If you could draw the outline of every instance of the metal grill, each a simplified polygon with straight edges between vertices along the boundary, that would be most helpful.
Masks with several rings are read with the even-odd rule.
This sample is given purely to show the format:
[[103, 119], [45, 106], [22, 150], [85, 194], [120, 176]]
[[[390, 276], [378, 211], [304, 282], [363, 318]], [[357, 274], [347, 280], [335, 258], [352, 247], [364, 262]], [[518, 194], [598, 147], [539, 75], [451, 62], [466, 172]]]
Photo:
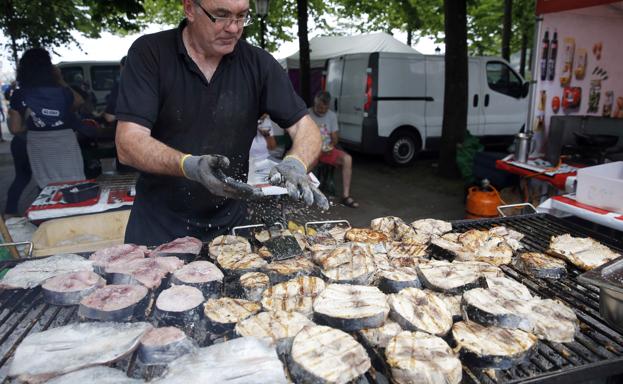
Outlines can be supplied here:
[[[533, 294], [546, 298], [558, 299], [573, 308], [580, 322], [580, 331], [573, 342], [564, 344], [540, 340], [536, 352], [528, 362], [507, 370], [497, 371], [496, 381], [506, 383], [567, 383], [614, 375], [623, 373], [623, 334], [611, 328], [599, 315], [599, 288], [594, 286], [578, 282], [577, 277], [583, 272], [576, 268], [568, 266], [568, 277], [561, 279], [538, 279], [511, 266], [502, 266], [503, 271], [510, 277], [527, 286]], [[504, 225], [525, 234], [522, 243], [528, 251], [543, 252], [548, 249], [551, 236], [568, 233], [574, 236], [585, 237], [589, 236], [621, 252], [623, 248], [623, 243], [619, 240], [607, 238], [599, 234], [567, 223], [550, 215], [534, 214], [496, 219], [461, 221], [452, 224], [458, 233], [470, 229], [487, 229], [497, 225]], [[491, 383], [495, 382], [486, 372], [468, 369], [464, 371], [465, 383]]]
[[[543, 298], [551, 298], [560, 300], [574, 309], [580, 321], [580, 332], [572, 343], [562, 344], [540, 340], [536, 352], [528, 362], [507, 370], [496, 371], [494, 376], [491, 371], [473, 370], [468, 367], [464, 368], [464, 383], [549, 383], [569, 383], [623, 373], [623, 334], [613, 329], [599, 317], [599, 288], [578, 282], [577, 277], [582, 272], [576, 268], [568, 267], [568, 277], [557, 280], [548, 280], [535, 278], [511, 266], [502, 266], [503, 271], [510, 277], [526, 285], [532, 293]], [[9, 364], [18, 345], [30, 333], [42, 331], [78, 321], [77, 307], [61, 307], [45, 304], [40, 288], [28, 290], [0, 291], [0, 380], [6, 383]], [[530, 251], [542, 252], [547, 249], [552, 235], [568, 234], [584, 237], [589, 236], [623, 253], [623, 244], [621, 240], [612, 239], [570, 224], [549, 215], [536, 214], [495, 219], [463, 221], [453, 222], [454, 229], [460, 232], [470, 229], [485, 229], [498, 225], [504, 225], [525, 234], [522, 244]], [[150, 368], [143, 367], [136, 359], [136, 353], [116, 363], [115, 367], [124, 370], [132, 377], [150, 379], [159, 373]], [[375, 380], [376, 372], [387, 375], [389, 371], [380, 352], [371, 350], [371, 356], [375, 366], [362, 382], [386, 382], [383, 380]]]

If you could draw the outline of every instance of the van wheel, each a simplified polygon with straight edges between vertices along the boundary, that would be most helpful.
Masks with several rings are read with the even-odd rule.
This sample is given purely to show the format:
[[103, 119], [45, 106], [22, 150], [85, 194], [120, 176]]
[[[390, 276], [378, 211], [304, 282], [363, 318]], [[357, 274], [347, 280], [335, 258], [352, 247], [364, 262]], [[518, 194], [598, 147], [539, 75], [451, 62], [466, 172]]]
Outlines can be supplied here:
[[415, 134], [409, 131], [399, 131], [391, 135], [386, 149], [385, 160], [390, 164], [396, 166], [407, 166], [412, 164], [421, 148], [421, 139]]

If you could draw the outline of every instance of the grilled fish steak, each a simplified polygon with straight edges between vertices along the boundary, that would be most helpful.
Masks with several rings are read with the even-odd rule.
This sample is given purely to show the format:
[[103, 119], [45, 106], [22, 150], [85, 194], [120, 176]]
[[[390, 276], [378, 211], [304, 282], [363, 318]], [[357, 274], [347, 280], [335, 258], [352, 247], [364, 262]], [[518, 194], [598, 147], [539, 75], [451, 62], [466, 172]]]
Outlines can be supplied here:
[[274, 261], [265, 266], [263, 270], [268, 276], [272, 284], [274, 284], [286, 281], [298, 276], [313, 275], [316, 268], [314, 263], [305, 256], [298, 257], [279, 261]]
[[513, 255], [513, 248], [509, 245], [504, 237], [498, 234], [499, 231], [492, 231], [472, 229], [460, 234], [446, 234], [438, 238], [433, 238], [431, 242], [436, 253], [443, 257], [463, 261], [480, 261], [489, 263], [495, 265], [509, 264]]
[[265, 267], [268, 264], [267, 261], [257, 254], [253, 253], [223, 253], [216, 258], [218, 264], [224, 272], [232, 274], [243, 274], [247, 272], [258, 270]]
[[303, 328], [294, 338], [288, 362], [289, 368], [295, 382], [312, 383], [327, 383], [343, 384], [353, 382], [371, 368], [371, 362], [364, 348], [350, 335], [342, 331], [326, 326], [309, 326]]
[[558, 301], [549, 299], [537, 300], [532, 301], [531, 309], [528, 315], [532, 321], [533, 327], [530, 331], [539, 338], [555, 342], [572, 342], [579, 329], [579, 325], [577, 317], [571, 308]]
[[68, 373], [50, 380], [45, 383], [50, 384], [83, 384], [87, 383], [92, 384], [141, 384], [145, 381], [128, 377], [123, 371], [105, 366], [95, 366]]
[[404, 330], [421, 331], [438, 336], [442, 336], [448, 333], [452, 326], [452, 314], [444, 302], [430, 291], [413, 288], [406, 288], [396, 294], [389, 295], [388, 301], [391, 309], [390, 316], [393, 320], [399, 323]]
[[347, 230], [345, 234], [345, 240], [352, 242], [367, 243], [375, 244], [387, 242], [389, 239], [384, 233], [370, 229], [366, 228], [352, 228]]
[[81, 300], [78, 312], [80, 318], [103, 321], [128, 321], [134, 318], [139, 319], [144, 318], [149, 300], [148, 291], [145, 287], [138, 285], [108, 285], [96, 290]]
[[263, 308], [268, 311], [273, 310], [294, 311], [299, 312], [308, 317], [311, 317], [313, 313], [313, 301], [325, 288], [325, 284], [323, 280], [316, 277], [300, 276], [286, 282], [277, 284], [265, 290], [262, 295], [261, 303]]
[[537, 345], [537, 337], [527, 332], [491, 326], [487, 327], [470, 321], [464, 321], [453, 324], [452, 335], [457, 344], [461, 360], [470, 367], [481, 368], [508, 369], [517, 364], [527, 361]]
[[371, 220], [370, 229], [384, 233], [389, 239], [397, 241], [406, 240], [418, 240], [421, 244], [425, 244], [428, 239], [424, 236], [418, 236], [413, 228], [408, 225], [400, 218], [393, 216], [387, 216]]
[[254, 337], [268, 341], [271, 345], [275, 345], [279, 354], [285, 354], [289, 351], [293, 337], [305, 326], [312, 326], [316, 324], [303, 315], [297, 312], [273, 311], [261, 312], [245, 319], [236, 324], [235, 331], [236, 334], [243, 337]]
[[510, 229], [504, 226], [495, 226], [497, 227], [490, 228], [489, 231], [490, 234], [499, 236], [503, 237], [507, 244], [515, 251], [523, 248], [523, 246], [520, 242], [525, 236], [521, 233], [512, 229]]
[[94, 323], [75, 323], [28, 335], [17, 348], [9, 370], [9, 376], [16, 377], [27, 382], [42, 382], [53, 377], [95, 365], [111, 363], [125, 356], [137, 348], [140, 339], [152, 326], [145, 322], [129, 323], [118, 323], [96, 322]]
[[568, 261], [583, 270], [590, 270], [598, 267], [621, 256], [606, 246], [598, 242], [591, 238], [582, 238], [574, 237], [568, 234], [557, 236], [552, 236], [550, 242], [550, 247], [549, 252]]
[[251, 245], [243, 236], [222, 235], [217, 237], [210, 242], [208, 248], [210, 257], [215, 261], [220, 255], [230, 256], [238, 254], [247, 254], [252, 252]]
[[431, 260], [429, 263], [419, 265], [416, 269], [421, 283], [425, 287], [431, 290], [453, 295], [460, 294], [471, 289], [481, 287], [486, 287], [485, 276], [503, 276], [503, 272], [497, 267], [486, 263], [478, 262], [462, 262], [456, 261], [452, 262]]
[[452, 224], [441, 220], [431, 219], [422, 219], [414, 221], [410, 224], [413, 229], [420, 235], [424, 235], [430, 239], [436, 237], [438, 237], [452, 230]]
[[421, 288], [422, 285], [419, 280], [418, 275], [416, 270], [408, 267], [391, 267], [389, 268], [378, 272], [379, 284], [379, 288], [385, 293], [396, 293], [405, 288], [413, 287], [414, 288]]
[[175, 327], [163, 327], [159, 328], [154, 328], [150, 330], [141, 338], [138, 350], [138, 357], [144, 365], [157, 365], [166, 364], [188, 353], [193, 352], [196, 348], [191, 339], [189, 339], [183, 331]]
[[461, 361], [444, 340], [439, 337], [420, 332], [413, 332], [403, 331], [390, 340], [385, 350], [385, 356], [388, 364], [391, 368], [393, 382], [400, 384], [422, 383], [459, 384], [462, 379], [462, 368]]
[[159, 287], [163, 279], [168, 275], [183, 266], [183, 261], [175, 256], [163, 257], [158, 256], [132, 260], [124, 263], [117, 263], [107, 266], [105, 272], [111, 275], [112, 282], [115, 284], [141, 284], [149, 289], [155, 289]]
[[248, 384], [286, 384], [287, 382], [282, 364], [278, 357], [274, 347], [270, 346], [264, 341], [251, 337], [243, 337], [199, 349], [194, 353], [185, 355], [168, 364], [167, 369], [163, 377], [152, 382], [155, 383], [178, 384], [199, 383]]
[[259, 303], [246, 300], [225, 297], [217, 299], [209, 299], [204, 305], [204, 314], [210, 323], [210, 332], [219, 333], [226, 332], [234, 329], [235, 325], [240, 321], [259, 312], [262, 308]]
[[182, 285], [175, 285], [162, 291], [157, 298], [155, 316], [159, 325], [172, 326], [177, 326], [181, 327], [190, 334], [199, 321], [201, 316], [201, 305], [204, 301], [204, 297], [201, 291], [195, 287]]
[[381, 327], [363, 329], [359, 331], [359, 335], [373, 348], [386, 348], [387, 345], [392, 338], [403, 331], [400, 325], [388, 318]]
[[36, 287], [48, 279], [55, 276], [67, 273], [85, 271], [93, 271], [93, 262], [75, 254], [61, 254], [37, 260], [26, 261], [19, 264], [9, 270], [0, 281], [0, 289], [28, 289]]
[[392, 265], [400, 267], [416, 267], [419, 263], [428, 262], [427, 245], [412, 241], [403, 241], [399, 242], [390, 242], [386, 244], [387, 252], [387, 257]]
[[377, 287], [362, 286], [339, 284], [330, 284], [321, 292], [313, 303], [314, 319], [318, 324], [325, 324], [349, 332], [370, 328], [380, 327], [385, 321], [389, 312], [389, 306], [387, 303], [386, 296]]
[[462, 295], [448, 295], [440, 292], [430, 291], [426, 290], [436, 296], [443, 301], [448, 309], [452, 315], [453, 321], [458, 321], [462, 318], [461, 305]]
[[171, 284], [180, 285], [188, 285], [199, 289], [207, 298], [219, 296], [221, 290], [224, 277], [223, 273], [215, 265], [208, 261], [200, 260], [202, 261], [195, 261], [185, 265], [179, 269], [175, 271], [171, 277]]
[[89, 258], [89, 260], [93, 261], [93, 265], [96, 273], [100, 274], [104, 274], [107, 266], [117, 263], [123, 263], [131, 260], [144, 258], [148, 252], [147, 247], [133, 244], [121, 244], [99, 250], [93, 253]]
[[371, 249], [368, 245], [354, 243], [338, 247], [325, 258], [316, 258], [315, 262], [321, 265], [321, 272], [331, 283], [340, 283], [364, 285], [368, 285], [371, 281], [374, 275], [376, 268], [375, 258]]
[[270, 281], [269, 277], [265, 274], [260, 272], [249, 272], [244, 274], [240, 278], [240, 284], [242, 288], [244, 296], [247, 300], [256, 301], [261, 301], [263, 292], [270, 286]]
[[90, 294], [97, 289], [106, 285], [106, 281], [102, 277], [95, 273], [90, 271], [81, 271], [79, 272], [72, 272], [56, 276], [45, 281], [42, 286], [44, 300], [49, 304], [65, 306], [66, 305], [78, 305], [82, 299]]
[[532, 295], [526, 286], [514, 280], [504, 277], [486, 277], [487, 285], [489, 289], [494, 291], [498, 294], [510, 299], [529, 300], [533, 299]]
[[558, 279], [564, 277], [567, 273], [565, 261], [542, 253], [534, 252], [526, 252], [519, 254], [516, 264], [518, 268], [538, 278], [547, 278]]
[[529, 315], [531, 305], [529, 301], [509, 297], [508, 293], [502, 293], [498, 290], [490, 289], [477, 288], [464, 293], [461, 306], [464, 320], [469, 320], [484, 325], [494, 326], [511, 329], [521, 329], [527, 331], [532, 330], [532, 321]]

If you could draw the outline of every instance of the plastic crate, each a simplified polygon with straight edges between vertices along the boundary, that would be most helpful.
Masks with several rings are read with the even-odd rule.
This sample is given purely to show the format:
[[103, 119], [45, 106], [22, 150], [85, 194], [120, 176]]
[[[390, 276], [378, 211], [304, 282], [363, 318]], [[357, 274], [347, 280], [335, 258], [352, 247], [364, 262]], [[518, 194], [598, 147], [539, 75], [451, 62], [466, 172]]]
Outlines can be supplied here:
[[610, 211], [623, 213], [623, 161], [610, 163], [579, 169], [577, 173], [577, 179], [576, 200], [582, 203]]

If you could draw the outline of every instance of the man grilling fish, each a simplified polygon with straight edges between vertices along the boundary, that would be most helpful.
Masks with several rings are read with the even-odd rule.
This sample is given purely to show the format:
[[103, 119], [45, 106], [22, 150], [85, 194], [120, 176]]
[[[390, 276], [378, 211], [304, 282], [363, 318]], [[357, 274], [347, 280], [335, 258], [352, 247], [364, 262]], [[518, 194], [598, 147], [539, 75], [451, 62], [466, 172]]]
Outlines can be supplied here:
[[244, 222], [246, 211], [244, 200], [261, 197], [261, 191], [237, 180], [245, 180], [248, 169], [248, 153], [256, 131], [257, 118], [267, 112], [275, 122], [286, 129], [293, 141], [292, 148], [283, 161], [271, 170], [270, 183], [285, 186], [291, 198], [304, 200], [307, 205], [315, 204], [324, 210], [328, 208], [328, 200], [308, 179], [307, 170], [320, 154], [321, 142], [318, 128], [308, 115], [305, 104], [294, 92], [288, 78], [278, 63], [266, 52], [240, 40], [244, 27], [252, 22], [248, 0], [183, 0], [185, 18], [176, 29], [143, 36], [135, 41], [128, 53], [126, 66], [122, 75], [116, 112], [118, 120], [116, 143], [120, 161], [141, 171], [136, 188], [136, 196], [125, 235], [125, 242], [149, 245], [162, 244], [179, 237], [190, 235], [207, 241]]

